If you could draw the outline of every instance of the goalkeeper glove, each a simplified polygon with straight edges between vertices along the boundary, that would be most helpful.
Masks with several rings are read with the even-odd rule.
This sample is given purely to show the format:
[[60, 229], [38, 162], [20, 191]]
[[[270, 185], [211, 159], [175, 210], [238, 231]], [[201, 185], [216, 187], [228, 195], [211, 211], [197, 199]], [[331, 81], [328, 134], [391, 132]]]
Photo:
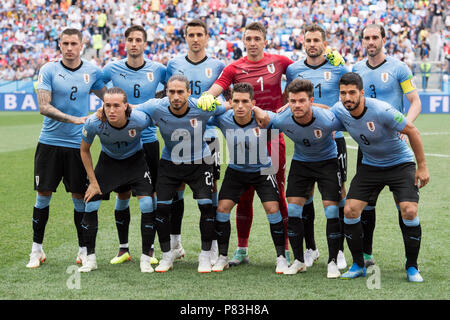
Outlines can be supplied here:
[[221, 105], [220, 101], [215, 97], [207, 92], [206, 92], [201, 95], [197, 102], [197, 108], [201, 108], [204, 111], [208, 111], [210, 112], [215, 110], [217, 106]]
[[327, 48], [326, 51], [326, 57], [330, 63], [331, 64], [334, 66], [345, 65], [345, 62], [343, 58], [340, 53], [336, 50], [333, 50], [329, 48]]

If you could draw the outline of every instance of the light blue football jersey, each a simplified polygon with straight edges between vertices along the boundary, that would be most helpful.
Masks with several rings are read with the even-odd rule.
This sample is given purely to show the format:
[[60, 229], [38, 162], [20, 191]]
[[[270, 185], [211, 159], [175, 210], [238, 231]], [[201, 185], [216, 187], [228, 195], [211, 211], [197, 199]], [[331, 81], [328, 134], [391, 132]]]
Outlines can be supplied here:
[[151, 99], [142, 104], [138, 105], [138, 109], [149, 115], [155, 123], [159, 126], [160, 132], [165, 144], [162, 153], [161, 158], [176, 163], [201, 163], [202, 159], [211, 155], [209, 148], [203, 138], [206, 127], [206, 123], [212, 116], [221, 114], [225, 112], [225, 107], [220, 106], [211, 112], [207, 112], [197, 107], [197, 99], [189, 97], [188, 102], [188, 108], [185, 114], [181, 115], [176, 115], [171, 112], [169, 99], [166, 97], [162, 99]]
[[[313, 83], [314, 89], [314, 102], [326, 105], [331, 107], [337, 102], [339, 101], [339, 81], [342, 76], [350, 71], [346, 67], [341, 65], [335, 67], [326, 60], [321, 65], [315, 66], [307, 64], [306, 59], [303, 59], [288, 66], [286, 73], [287, 85], [296, 78], [309, 80]], [[343, 136], [342, 132], [336, 132], [335, 138], [342, 138]]]
[[400, 112], [387, 103], [377, 99], [365, 98], [365, 109], [362, 115], [357, 118], [353, 117], [346, 109], [340, 101], [331, 109], [352, 137], [358, 144], [363, 154], [362, 163], [368, 165], [379, 167], [389, 167], [408, 162], [414, 162], [414, 157], [413, 153], [405, 141], [400, 140], [398, 133], [404, 129], [407, 123], [406, 117]]
[[310, 123], [303, 125], [297, 122], [294, 118], [290, 108], [276, 115], [271, 121], [269, 125], [273, 128], [280, 130], [294, 142], [294, 152], [293, 159], [298, 161], [307, 162], [315, 162], [337, 158], [337, 147], [332, 135], [333, 131], [345, 130], [343, 125], [330, 110], [312, 106], [313, 117]]
[[[89, 115], [89, 102], [91, 90], [99, 90], [103, 88], [102, 73], [101, 69], [87, 61], [82, 60], [81, 65], [75, 69], [71, 69], [63, 65], [62, 61], [48, 62], [40, 69], [38, 79], [37, 89], [43, 89], [51, 92], [51, 100], [50, 104], [62, 112], [74, 116], [81, 117]], [[61, 122], [48, 117], [44, 117], [43, 124], [39, 139], [40, 143], [57, 146], [75, 148], [80, 149], [82, 125]]]
[[133, 110], [125, 126], [121, 128], [112, 127], [108, 122], [103, 122], [97, 118], [96, 114], [92, 114], [87, 120], [82, 131], [82, 137], [85, 142], [91, 145], [96, 135], [99, 137], [101, 144], [101, 150], [106, 153], [109, 157], [120, 160], [128, 158], [133, 155], [138, 151], [142, 149], [141, 134], [148, 126], [153, 124], [151, 119], [145, 113], [138, 110]]
[[[105, 84], [111, 81], [114, 86], [122, 88], [127, 93], [128, 101], [129, 103], [137, 105], [155, 97], [157, 90], [159, 84], [165, 85], [166, 73], [166, 67], [159, 63], [146, 59], [144, 61], [144, 65], [139, 68], [135, 68], [128, 66], [126, 58], [118, 61], [110, 62], [105, 66], [103, 71]], [[157, 130], [155, 126], [151, 126], [142, 133], [141, 138], [143, 143], [149, 143], [157, 141]]]
[[[191, 97], [198, 98], [212, 86], [215, 81], [220, 75], [225, 67], [225, 64], [220, 60], [206, 56], [204, 59], [196, 63], [190, 61], [186, 55], [181, 55], [170, 60], [167, 66], [166, 83], [172, 75], [179, 74], [183, 74], [188, 78], [191, 91]], [[217, 136], [217, 132], [215, 127], [207, 124], [205, 135], [206, 140]]]
[[[415, 86], [411, 82], [413, 76], [411, 71], [405, 63], [395, 58], [387, 56], [384, 62], [375, 68], [368, 65], [368, 59], [366, 58], [355, 64], [352, 70], [361, 76], [363, 81], [365, 97], [374, 98], [387, 102], [397, 110], [404, 113], [405, 109], [403, 103], [403, 94], [406, 94], [415, 90]], [[402, 82], [404, 87], [402, 89]]]
[[[253, 116], [251, 120], [248, 124], [242, 126], [235, 121], [233, 109], [228, 111], [221, 115], [215, 116], [211, 119], [211, 123], [219, 128], [225, 137], [230, 155], [228, 166], [238, 171], [251, 172], [259, 172], [265, 168], [269, 168], [272, 164], [267, 148], [267, 143], [270, 138], [267, 134], [268, 129], [260, 129]], [[275, 113], [271, 113], [271, 117], [274, 117]]]

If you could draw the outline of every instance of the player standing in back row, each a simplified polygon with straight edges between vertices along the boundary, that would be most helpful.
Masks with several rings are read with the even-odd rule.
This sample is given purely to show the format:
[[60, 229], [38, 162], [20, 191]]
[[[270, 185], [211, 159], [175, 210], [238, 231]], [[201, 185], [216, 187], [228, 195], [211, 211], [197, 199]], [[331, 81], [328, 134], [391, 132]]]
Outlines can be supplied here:
[[[405, 118], [413, 123], [421, 112], [421, 102], [417, 91], [412, 81], [413, 76], [411, 71], [406, 64], [392, 57], [387, 56], [383, 51], [386, 40], [385, 29], [379, 25], [373, 24], [365, 27], [362, 31], [362, 43], [367, 53], [367, 58], [354, 65], [352, 71], [360, 75], [364, 80], [364, 85], [365, 97], [375, 98], [387, 102], [400, 112], [404, 114], [405, 110], [403, 103], [403, 94], [405, 94], [410, 104], [410, 108]], [[367, 207], [362, 211], [361, 220], [364, 232], [364, 243], [363, 247], [364, 257], [366, 267], [374, 264], [374, 259], [372, 253], [373, 234], [375, 227], [375, 212], [376, 198], [371, 198]], [[395, 200], [397, 205], [400, 229], [404, 232], [404, 226], [397, 200]], [[358, 151], [358, 168], [361, 163], [362, 153], [360, 149]]]
[[[304, 43], [306, 55], [305, 59], [295, 62], [286, 69], [287, 87], [295, 78], [306, 79], [312, 82], [314, 87], [314, 103], [329, 106], [333, 105], [339, 101], [339, 88], [338, 83], [342, 75], [348, 72], [347, 68], [340, 64], [335, 65], [326, 58], [326, 35], [324, 30], [320, 26], [314, 25], [309, 25], [304, 30]], [[306, 250], [304, 256], [306, 267], [311, 267], [314, 261], [319, 258], [319, 250], [317, 249], [314, 237], [314, 220], [315, 216], [313, 199], [312, 195], [306, 202], [303, 208], [302, 216], [304, 227], [304, 233]], [[345, 138], [342, 132], [336, 132], [334, 137], [337, 147], [340, 176], [342, 184], [341, 193], [341, 198], [339, 204], [339, 218], [343, 229], [343, 218], [346, 192], [344, 182], [346, 181], [347, 163], [347, 154]], [[340, 246], [337, 261], [338, 268], [343, 270], [346, 266], [345, 257], [343, 253], [343, 234], [340, 240]]]
[[[155, 97], [156, 92], [159, 84], [165, 84], [166, 72], [166, 67], [159, 63], [144, 58], [144, 51], [147, 45], [146, 32], [142, 26], [134, 25], [125, 30], [125, 46], [128, 58], [108, 63], [104, 68], [104, 80], [105, 84], [111, 81], [114, 86], [119, 87], [125, 91], [128, 99], [129, 103], [136, 105]], [[119, 251], [116, 257], [111, 260], [111, 264], [119, 264], [131, 259], [129, 252], [128, 238], [130, 219], [129, 201], [130, 195], [118, 194], [116, 199], [115, 212], [115, 218], [119, 239]], [[141, 139], [145, 156], [152, 180], [154, 186], [156, 185], [159, 162], [159, 142], [157, 138], [157, 129], [153, 124], [142, 132]], [[151, 263], [155, 264], [159, 262], [153, 255], [153, 247], [148, 254], [151, 256]], [[152, 200], [156, 205], [156, 199]]]
[[42, 246], [46, 224], [48, 220], [50, 201], [62, 178], [67, 192], [71, 192], [74, 206], [74, 220], [77, 231], [79, 246], [77, 263], [82, 263], [82, 257], [86, 257], [86, 247], [83, 240], [81, 224], [85, 209], [83, 198], [88, 183], [87, 176], [80, 157], [81, 131], [89, 111], [89, 96], [92, 91], [102, 100], [105, 89], [102, 80], [102, 70], [88, 62], [81, 59], [82, 43], [82, 35], [79, 30], [68, 28], [61, 33], [59, 40], [59, 45], [63, 58], [59, 61], [49, 62], [41, 68], [38, 78], [37, 94], [40, 113], [45, 116], [35, 156], [34, 169], [35, 182], [34, 189], [38, 192], [33, 212], [33, 243], [28, 268], [37, 268], [46, 258]]
[[[293, 61], [284, 56], [265, 53], [264, 49], [268, 42], [266, 38], [266, 29], [261, 23], [253, 22], [246, 26], [243, 37], [243, 41], [247, 52], [246, 56], [225, 67], [221, 76], [208, 91], [214, 96], [218, 96], [231, 85], [242, 82], [248, 82], [253, 86], [256, 105], [262, 109], [270, 111], [275, 111], [283, 105], [283, 99], [281, 85], [281, 79], [287, 68]], [[238, 239], [238, 247], [231, 261], [230, 266], [248, 262], [248, 242], [253, 216], [253, 205], [254, 189], [250, 188], [242, 195], [236, 211], [237, 215], [236, 219]], [[274, 137], [268, 144], [268, 149], [274, 167], [280, 194], [280, 210], [286, 229], [288, 216], [287, 207], [284, 190], [285, 186], [285, 168], [286, 160], [284, 136], [280, 133], [278, 137]], [[285, 243], [286, 257], [289, 258], [289, 243], [286, 231]]]
[[[188, 51], [187, 55], [178, 56], [168, 62], [167, 68], [166, 81], [174, 74], [182, 74], [188, 78], [191, 92], [191, 97], [198, 98], [211, 87], [221, 73], [225, 66], [223, 62], [215, 58], [209, 57], [205, 54], [209, 38], [207, 26], [202, 20], [195, 19], [187, 23], [185, 30], [185, 36], [188, 47]], [[185, 183], [177, 192], [177, 197], [173, 201], [170, 221], [171, 225], [171, 247], [175, 259], [183, 257], [185, 253], [181, 241], [181, 227], [184, 210], [184, 197]], [[214, 213], [217, 209], [218, 200], [217, 193], [217, 181], [220, 177], [220, 147], [216, 127], [207, 125], [204, 137], [209, 146], [214, 159], [213, 170], [214, 178], [213, 203]], [[214, 264], [218, 255], [217, 240], [213, 240], [211, 251], [212, 264]]]

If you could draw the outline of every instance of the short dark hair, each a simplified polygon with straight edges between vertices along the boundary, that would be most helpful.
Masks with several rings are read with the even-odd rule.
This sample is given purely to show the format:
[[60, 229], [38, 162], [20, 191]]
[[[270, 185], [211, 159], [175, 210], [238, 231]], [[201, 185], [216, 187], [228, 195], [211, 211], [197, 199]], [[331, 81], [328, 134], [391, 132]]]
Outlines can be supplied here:
[[356, 85], [359, 91], [363, 89], [363, 81], [360, 75], [356, 73], [352, 72], [348, 72], [341, 77], [339, 81], [339, 86], [344, 85]]
[[[262, 23], [258, 22], [251, 22], [251, 23], [245, 26], [245, 31], [247, 30], [249, 30], [260, 31], [263, 35], [265, 40], [266, 38], [267, 31], [265, 27]], [[244, 36], [245, 34], [245, 32], [244, 31]]]
[[320, 32], [322, 36], [322, 40], [325, 41], [326, 39], [326, 33], [324, 29], [318, 25], [308, 25], [303, 29], [303, 33], [305, 36], [307, 32]]
[[73, 35], [77, 35], [80, 41], [82, 41], [82, 34], [80, 30], [73, 28], [65, 28], [61, 33], [59, 39], [61, 39], [63, 35], [67, 35], [69, 36]]
[[254, 91], [253, 86], [249, 83], [245, 82], [241, 82], [234, 85], [232, 92], [232, 96], [235, 92], [244, 93], [249, 93], [250, 97], [250, 100], [253, 100], [254, 96]]
[[[108, 95], [119, 94], [123, 96], [123, 103], [128, 103], [127, 96], [126, 92], [122, 89], [118, 87], [110, 87], [112, 88], [107, 88], [104, 94], [105, 95], [110, 94]], [[126, 111], [125, 110], [125, 114], [128, 118], [131, 114], [132, 109], [131, 108], [128, 104]], [[106, 122], [106, 115], [103, 107], [103, 116]]]
[[287, 89], [287, 93], [296, 93], [303, 92], [307, 93], [307, 94], [309, 98], [313, 97], [313, 93], [314, 87], [312, 82], [308, 80], [304, 79], [297, 79], [299, 78], [295, 79], [288, 85]]
[[185, 75], [179, 74], [175, 74], [170, 77], [167, 82], [167, 87], [170, 82], [177, 81], [183, 82], [186, 84], [186, 88], [188, 92], [190, 89], [189, 81], [187, 77]]
[[368, 28], [374, 28], [379, 29], [381, 36], [383, 39], [386, 38], [386, 34], [385, 30], [383, 26], [378, 24], [367, 24], [362, 30], [360, 36], [362, 40], [364, 37], [364, 31]]
[[186, 24], [185, 29], [185, 34], [187, 34], [187, 31], [189, 27], [203, 27], [204, 30], [206, 35], [209, 35], [208, 28], [205, 22], [199, 19], [193, 19]]
[[137, 25], [133, 25], [126, 29], [126, 30], [124, 34], [125, 38], [128, 38], [131, 33], [132, 32], [136, 31], [140, 31], [143, 35], [145, 43], [147, 40], [147, 35], [146, 31], [143, 26]]

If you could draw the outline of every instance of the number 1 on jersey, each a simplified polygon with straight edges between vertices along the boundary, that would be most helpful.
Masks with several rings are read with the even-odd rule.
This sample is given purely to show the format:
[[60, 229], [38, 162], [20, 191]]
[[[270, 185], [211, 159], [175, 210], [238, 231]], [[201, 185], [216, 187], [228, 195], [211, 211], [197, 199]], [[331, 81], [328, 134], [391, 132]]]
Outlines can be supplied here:
[[263, 82], [263, 78], [261, 75], [261, 78], [260, 76], [256, 82], [259, 83], [260, 82], [261, 87], [261, 91], [264, 91], [263, 85], [264, 87]]

